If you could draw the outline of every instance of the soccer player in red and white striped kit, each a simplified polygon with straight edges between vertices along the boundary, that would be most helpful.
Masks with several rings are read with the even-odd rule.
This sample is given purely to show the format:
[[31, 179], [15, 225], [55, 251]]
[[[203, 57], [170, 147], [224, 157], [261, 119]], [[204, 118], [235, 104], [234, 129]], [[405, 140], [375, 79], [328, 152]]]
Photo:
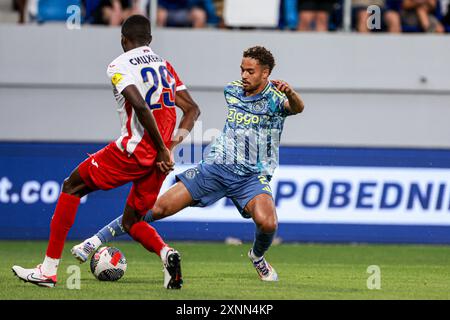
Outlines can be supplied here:
[[[55, 287], [57, 280], [57, 269], [62, 253], [67, 234], [74, 222], [77, 210], [82, 197], [96, 190], [109, 190], [133, 181], [124, 211], [122, 225], [132, 238], [143, 245], [147, 250], [160, 256], [165, 269], [164, 286], [169, 289], [179, 289], [182, 285], [180, 254], [165, 243], [154, 228], [141, 219], [154, 204], [166, 175], [173, 170], [172, 150], [191, 130], [200, 113], [199, 109], [170, 63], [152, 51], [149, 45], [152, 39], [149, 19], [140, 15], [134, 15], [127, 19], [122, 26], [121, 46], [125, 52], [108, 65], [107, 73], [112, 83], [121, 123], [121, 137], [89, 157], [77, 167], [65, 181], [50, 226], [50, 235], [46, 254], [43, 263], [32, 269], [26, 269], [19, 266], [13, 266], [12, 271], [23, 281], [46, 287]], [[173, 137], [176, 122], [176, 114], [175, 105], [184, 111], [177, 132]]]

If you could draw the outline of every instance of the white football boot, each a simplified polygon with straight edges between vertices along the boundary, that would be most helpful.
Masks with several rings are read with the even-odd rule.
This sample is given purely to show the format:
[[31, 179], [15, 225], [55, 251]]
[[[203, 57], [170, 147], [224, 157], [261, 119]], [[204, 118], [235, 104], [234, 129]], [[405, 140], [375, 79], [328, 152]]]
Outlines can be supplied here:
[[278, 277], [277, 273], [273, 267], [265, 260], [264, 256], [256, 260], [252, 257], [252, 253], [251, 255], [252, 250], [250, 249], [248, 253], [248, 257], [249, 257], [259, 276], [262, 281], [278, 281]]
[[79, 244], [74, 246], [71, 250], [72, 255], [81, 263], [82, 263], [86, 262], [89, 257], [92, 253], [96, 251], [97, 247], [91, 242], [87, 240], [85, 240], [85, 241]]
[[181, 269], [181, 256], [178, 251], [171, 248], [167, 251], [166, 255], [162, 258], [164, 269], [164, 287], [168, 289], [181, 289], [183, 283]]
[[56, 275], [50, 276], [43, 275], [41, 269], [41, 265], [39, 265], [35, 268], [31, 269], [26, 269], [22, 267], [18, 266], [12, 266], [12, 270], [15, 276], [16, 276], [23, 281], [31, 283], [40, 286], [54, 288], [57, 282], [57, 278]]

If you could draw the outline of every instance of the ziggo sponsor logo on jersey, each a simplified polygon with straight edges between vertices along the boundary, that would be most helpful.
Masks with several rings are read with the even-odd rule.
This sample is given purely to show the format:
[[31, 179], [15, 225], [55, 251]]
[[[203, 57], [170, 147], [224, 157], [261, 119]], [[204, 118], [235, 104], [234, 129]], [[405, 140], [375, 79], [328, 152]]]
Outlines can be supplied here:
[[239, 123], [237, 124], [243, 123], [247, 125], [251, 123], [252, 123], [256, 124], [260, 122], [260, 116], [251, 114], [245, 113], [240, 112], [235, 109], [230, 108], [228, 114], [227, 118], [229, 122], [234, 122]]
[[[57, 202], [61, 189], [61, 185], [56, 181], [46, 181], [42, 183], [32, 180], [24, 182], [20, 188], [14, 188], [12, 183], [7, 176], [0, 179], [0, 203], [6, 204], [10, 203], [15, 204], [21, 202], [27, 204], [33, 204], [41, 201], [46, 204], [51, 204]], [[83, 197], [80, 203], [85, 203], [88, 197]], [[20, 190], [19, 192], [15, 192], [12, 190]]]

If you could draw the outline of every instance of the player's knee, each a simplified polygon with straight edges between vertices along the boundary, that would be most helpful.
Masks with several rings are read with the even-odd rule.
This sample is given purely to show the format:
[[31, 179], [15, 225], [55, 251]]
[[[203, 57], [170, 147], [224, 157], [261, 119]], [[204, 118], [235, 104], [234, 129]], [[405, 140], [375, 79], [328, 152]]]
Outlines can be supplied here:
[[167, 216], [170, 211], [170, 207], [169, 204], [163, 201], [160, 202], [155, 204], [155, 205], [152, 209], [153, 217], [158, 220]]
[[122, 227], [123, 227], [125, 232], [130, 233], [130, 231], [135, 222], [136, 221], [130, 220], [132, 219], [127, 219], [123, 218], [122, 223]]
[[62, 188], [62, 192], [66, 193], [67, 194], [74, 195], [76, 192], [76, 187], [71, 178], [69, 177], [64, 180]]
[[122, 221], [122, 226], [125, 232], [128, 233], [130, 232], [132, 226], [133, 225], [124, 221]]
[[82, 183], [75, 181], [73, 181], [70, 177], [66, 179], [63, 181], [62, 192], [67, 194], [81, 198], [82, 197], [86, 194], [90, 192], [90, 189], [88, 188]]
[[276, 232], [277, 228], [278, 228], [278, 224], [276, 220], [266, 220], [258, 225], [259, 229], [264, 233], [271, 233]]

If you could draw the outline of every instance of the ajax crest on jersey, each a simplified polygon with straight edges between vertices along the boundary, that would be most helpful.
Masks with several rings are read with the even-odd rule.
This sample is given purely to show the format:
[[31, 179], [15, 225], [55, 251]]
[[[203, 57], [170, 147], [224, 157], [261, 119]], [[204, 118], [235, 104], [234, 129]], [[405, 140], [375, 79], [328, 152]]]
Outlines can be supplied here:
[[123, 277], [127, 267], [127, 262], [125, 257], [122, 252], [118, 249], [113, 247], [101, 247], [92, 257], [90, 263], [91, 272], [98, 280], [103, 281], [116, 281]]
[[267, 111], [267, 107], [265, 102], [263, 101], [258, 101], [252, 105], [252, 111], [254, 112], [261, 113], [265, 113]]

